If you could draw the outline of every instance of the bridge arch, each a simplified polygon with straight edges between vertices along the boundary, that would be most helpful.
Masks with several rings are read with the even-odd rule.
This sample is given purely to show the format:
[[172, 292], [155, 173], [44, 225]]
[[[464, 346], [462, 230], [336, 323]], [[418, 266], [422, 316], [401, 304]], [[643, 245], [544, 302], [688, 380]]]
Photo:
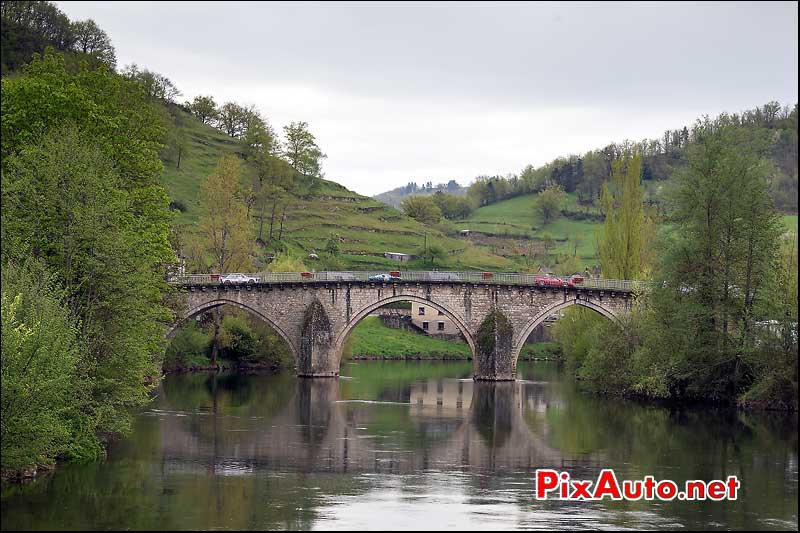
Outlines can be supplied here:
[[535, 328], [544, 322], [545, 319], [554, 313], [574, 305], [578, 305], [590, 309], [607, 318], [621, 328], [623, 327], [622, 323], [619, 318], [615, 313], [603, 306], [591, 300], [573, 298], [566, 301], [556, 303], [545, 309], [538, 314], [526, 325], [513, 348], [514, 361], [516, 362], [523, 347], [528, 338]]
[[340, 362], [341, 360], [343, 347], [348, 336], [358, 323], [365, 317], [374, 311], [386, 305], [397, 302], [413, 302], [428, 306], [441, 312], [454, 323], [469, 345], [473, 361], [476, 359], [476, 348], [474, 340], [468, 328], [462, 319], [446, 307], [439, 303], [424, 298], [411, 295], [397, 295], [380, 300], [363, 308], [350, 319], [337, 337], [336, 346], [336, 353]]
[[169, 329], [165, 335], [166, 340], [171, 340], [183, 324], [188, 320], [202, 313], [223, 305], [230, 305], [246, 311], [258, 317], [265, 322], [277, 332], [286, 343], [291, 351], [295, 361], [298, 361], [298, 349], [283, 329], [274, 321], [256, 309], [243, 303], [228, 299], [222, 298], [218, 298], [213, 300], [203, 303], [189, 310]]

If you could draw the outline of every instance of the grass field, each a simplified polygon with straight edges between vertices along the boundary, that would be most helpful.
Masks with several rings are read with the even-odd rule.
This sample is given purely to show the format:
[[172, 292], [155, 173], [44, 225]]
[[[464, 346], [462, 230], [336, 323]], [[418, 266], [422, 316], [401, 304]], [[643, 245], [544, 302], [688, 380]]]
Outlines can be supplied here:
[[555, 255], [562, 254], [575, 254], [577, 244], [577, 257], [587, 262], [597, 262], [596, 235], [601, 223], [590, 220], [579, 220], [581, 216], [598, 214], [597, 208], [578, 205], [577, 194], [566, 194], [564, 213], [546, 225], [541, 219], [534, 208], [536, 194], [525, 195], [506, 200], [475, 210], [469, 218], [462, 222], [453, 223], [454, 227], [492, 235], [501, 238], [513, 239], [518, 242], [524, 240], [542, 241], [547, 234], [555, 241], [555, 247], [548, 252]]
[[783, 224], [787, 231], [791, 231], [798, 232], [798, 215], [783, 215], [782, 220]]
[[[369, 315], [353, 331], [345, 346], [345, 359], [357, 357], [373, 357], [387, 359], [421, 358], [428, 359], [460, 359], [471, 360], [471, 354], [468, 345], [464, 342], [449, 341], [433, 338], [423, 334], [388, 327], [383, 324], [379, 317]], [[520, 359], [554, 359], [560, 357], [560, 348], [556, 342], [540, 342], [525, 345], [520, 354]]]
[[440, 359], [446, 358], [463, 359], [471, 359], [471, 353], [468, 345], [464, 342], [455, 342], [438, 339], [410, 331], [386, 327], [378, 316], [368, 316], [354, 328], [345, 346], [345, 358], [360, 357], [376, 357], [392, 359], [414, 358], [418, 357]]

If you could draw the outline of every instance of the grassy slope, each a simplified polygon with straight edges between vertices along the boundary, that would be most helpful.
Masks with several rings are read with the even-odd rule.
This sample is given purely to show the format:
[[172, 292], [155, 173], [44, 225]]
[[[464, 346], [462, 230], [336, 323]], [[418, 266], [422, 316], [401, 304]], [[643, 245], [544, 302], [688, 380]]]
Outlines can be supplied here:
[[391, 328], [384, 325], [378, 316], [367, 316], [356, 326], [346, 344], [345, 351], [346, 356], [365, 356], [401, 358], [419, 356], [437, 358], [447, 357], [469, 359], [471, 358], [469, 346], [463, 342], [452, 342], [434, 338], [415, 332]]
[[[512, 266], [511, 261], [490, 253], [487, 248], [475, 247], [459, 239], [446, 236], [442, 231], [426, 227], [395, 209], [369, 197], [362, 196], [328, 180], [324, 179], [312, 198], [295, 198], [287, 211], [288, 219], [285, 224], [284, 240], [293, 255], [304, 259], [312, 251], [321, 252], [332, 233], [342, 237], [342, 268], [360, 269], [397, 267], [398, 263], [384, 259], [382, 255], [385, 251], [401, 252], [413, 254], [423, 246], [426, 232], [428, 244], [438, 244], [446, 251], [465, 250], [446, 256], [439, 268], [507, 269]], [[179, 122], [188, 141], [179, 170], [173, 161], [166, 161], [161, 180], [174, 201], [178, 201], [186, 207], [186, 211], [179, 214], [176, 222], [193, 228], [203, 213], [199, 201], [200, 184], [214, 169], [220, 157], [240, 151], [237, 142], [226, 135], [201, 123], [184, 112], [177, 110]], [[243, 185], [250, 186], [256, 171], [246, 164]], [[253, 228], [255, 237], [256, 223], [254, 219]]]
[[462, 229], [488, 233], [498, 236], [512, 238], [518, 241], [530, 239], [540, 240], [548, 233], [557, 243], [551, 254], [573, 253], [576, 239], [578, 244], [577, 251], [579, 257], [588, 261], [597, 261], [596, 242], [596, 233], [602, 224], [589, 220], [577, 220], [570, 218], [572, 213], [596, 214], [598, 209], [579, 206], [576, 194], [568, 194], [565, 206], [566, 216], [561, 216], [545, 225], [534, 210], [535, 194], [530, 194], [517, 197], [477, 209], [467, 220], [456, 224]]

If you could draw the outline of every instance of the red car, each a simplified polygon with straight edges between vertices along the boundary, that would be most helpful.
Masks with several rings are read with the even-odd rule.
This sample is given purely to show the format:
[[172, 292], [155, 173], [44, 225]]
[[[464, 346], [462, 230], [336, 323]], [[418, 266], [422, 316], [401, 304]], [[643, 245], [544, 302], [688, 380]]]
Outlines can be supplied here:
[[563, 280], [557, 277], [551, 277], [539, 277], [535, 278], [535, 284], [541, 287], [575, 287], [573, 280]]

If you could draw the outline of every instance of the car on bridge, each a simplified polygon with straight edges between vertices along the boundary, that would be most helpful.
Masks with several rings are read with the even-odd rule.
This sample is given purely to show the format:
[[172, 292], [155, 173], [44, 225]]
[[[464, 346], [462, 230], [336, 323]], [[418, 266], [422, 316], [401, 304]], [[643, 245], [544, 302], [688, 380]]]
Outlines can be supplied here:
[[219, 275], [219, 283], [228, 285], [231, 284], [247, 284], [258, 283], [261, 281], [261, 277], [251, 276], [241, 273], [231, 273], [233, 274]]
[[537, 277], [534, 282], [537, 286], [544, 287], [575, 287], [575, 282], [571, 279], [562, 279], [558, 277], [550, 276], [544, 276], [542, 277]]
[[369, 276], [368, 280], [372, 282], [390, 282], [401, 281], [401, 277], [387, 274], [379, 274], [375, 275]]

